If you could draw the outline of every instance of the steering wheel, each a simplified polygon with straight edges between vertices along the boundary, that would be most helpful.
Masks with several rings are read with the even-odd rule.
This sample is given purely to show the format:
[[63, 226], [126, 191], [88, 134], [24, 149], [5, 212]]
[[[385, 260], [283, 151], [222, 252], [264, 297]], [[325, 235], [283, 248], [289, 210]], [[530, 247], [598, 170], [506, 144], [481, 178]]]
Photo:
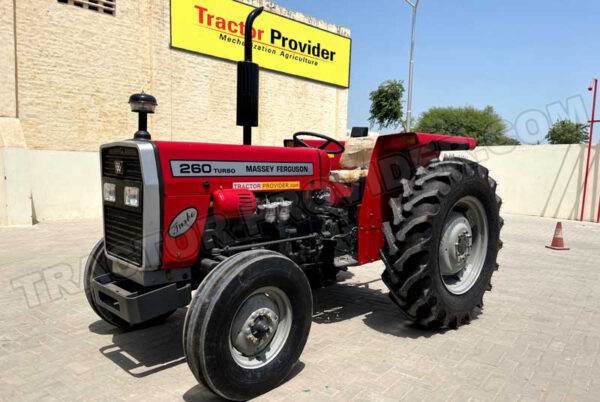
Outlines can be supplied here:
[[[343, 153], [345, 150], [345, 146], [338, 141], [332, 138], [325, 135], [316, 133], [308, 132], [298, 132], [293, 135], [293, 139], [294, 143], [302, 147], [311, 148], [316, 148], [324, 151], [329, 154], [334, 155]], [[318, 147], [313, 147], [309, 145], [299, 138], [301, 136], [315, 137], [326, 141]], [[332, 150], [325, 150], [329, 144], [334, 144], [340, 149]]]

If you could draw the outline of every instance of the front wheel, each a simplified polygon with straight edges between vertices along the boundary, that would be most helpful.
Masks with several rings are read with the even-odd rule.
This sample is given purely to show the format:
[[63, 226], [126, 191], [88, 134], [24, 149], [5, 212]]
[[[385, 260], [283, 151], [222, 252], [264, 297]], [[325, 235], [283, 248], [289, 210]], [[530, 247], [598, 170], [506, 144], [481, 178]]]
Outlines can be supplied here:
[[483, 308], [483, 294], [491, 288], [491, 276], [498, 267], [496, 261], [498, 252], [502, 246], [499, 236], [503, 221], [499, 214], [502, 200], [496, 195], [496, 182], [488, 176], [488, 170], [476, 163], [458, 158], [447, 158], [443, 161], [434, 161], [426, 168], [420, 168], [413, 180], [402, 180], [403, 191], [400, 196], [389, 201], [394, 219], [383, 226], [386, 244], [381, 253], [386, 266], [382, 279], [389, 289], [392, 299], [408, 317], [421, 325], [433, 328], [444, 327], [455, 328], [470, 321], [478, 308]]
[[312, 311], [312, 293], [306, 276], [296, 264], [281, 254], [265, 250], [254, 250], [235, 255], [220, 263], [203, 281], [189, 307], [184, 326], [183, 344], [187, 362], [196, 378], [219, 396], [232, 400], [247, 400], [260, 395], [276, 387], [286, 378], [298, 360], [306, 343], [311, 325]]

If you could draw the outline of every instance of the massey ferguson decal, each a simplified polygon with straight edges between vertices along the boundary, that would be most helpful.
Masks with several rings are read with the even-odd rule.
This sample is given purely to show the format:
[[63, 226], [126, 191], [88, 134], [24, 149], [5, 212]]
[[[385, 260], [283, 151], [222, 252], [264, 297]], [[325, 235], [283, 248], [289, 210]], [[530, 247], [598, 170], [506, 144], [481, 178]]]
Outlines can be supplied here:
[[186, 209], [182, 211], [174, 218], [169, 227], [169, 237], [176, 238], [184, 234], [192, 227], [196, 220], [198, 216], [198, 212], [195, 208], [191, 207]]
[[209, 161], [187, 160], [171, 160], [170, 164], [173, 177], [227, 177], [231, 176], [240, 177], [275, 177], [298, 176], [313, 176], [314, 171], [312, 163], [297, 162], [263, 162], [241, 161]]

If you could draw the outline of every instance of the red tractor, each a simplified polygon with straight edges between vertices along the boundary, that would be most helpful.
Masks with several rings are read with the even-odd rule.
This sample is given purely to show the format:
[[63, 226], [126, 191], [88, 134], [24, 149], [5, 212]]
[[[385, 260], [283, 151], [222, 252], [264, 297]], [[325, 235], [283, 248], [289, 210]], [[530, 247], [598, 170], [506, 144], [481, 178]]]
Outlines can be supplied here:
[[252, 23], [263, 9], [255, 9], [246, 23], [246, 60], [238, 65], [238, 124], [244, 125], [244, 145], [231, 145], [152, 141], [146, 129], [147, 113], [153, 113], [157, 100], [144, 93], [130, 97], [132, 110], [139, 113], [140, 128], [133, 139], [101, 146], [104, 236], [93, 249], [85, 269], [85, 291], [91, 307], [105, 321], [126, 331], [159, 323], [181, 307], [188, 306], [183, 335], [183, 347], [189, 367], [200, 382], [220, 396], [233, 400], [246, 400], [273, 389], [284, 380], [300, 357], [309, 333], [312, 316], [312, 287], [333, 283], [339, 271], [381, 259], [384, 263], [383, 279], [392, 301], [411, 319], [426, 328], [457, 327], [468, 322], [483, 304], [484, 291], [489, 290], [501, 241], [500, 199], [496, 194], [496, 184], [482, 165], [459, 158], [438, 159], [442, 151], [474, 149], [475, 139], [415, 133], [368, 137], [358, 129], [345, 143], [317, 133], [297, 133], [281, 147], [251, 146], [251, 127], [257, 125], [258, 95], [258, 66], [251, 62]]

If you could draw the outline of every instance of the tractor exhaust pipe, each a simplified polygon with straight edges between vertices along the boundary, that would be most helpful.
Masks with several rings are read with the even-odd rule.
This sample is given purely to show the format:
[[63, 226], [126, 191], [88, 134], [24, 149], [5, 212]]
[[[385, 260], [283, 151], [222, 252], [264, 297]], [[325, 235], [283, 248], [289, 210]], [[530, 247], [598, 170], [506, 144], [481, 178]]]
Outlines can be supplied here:
[[253, 24], [255, 20], [263, 11], [265, 7], [261, 7], [253, 10], [247, 17], [245, 28], [245, 60], [238, 63], [237, 111], [237, 126], [243, 126], [243, 141], [244, 145], [252, 145], [252, 127], [258, 127], [259, 95], [259, 68], [258, 64], [252, 62], [253, 36]]
[[264, 7], [260, 7], [253, 10], [248, 16], [246, 21], [245, 30], [245, 61], [252, 62], [252, 57], [253, 43], [252, 45], [253, 37], [253, 25], [256, 18], [264, 11]]

